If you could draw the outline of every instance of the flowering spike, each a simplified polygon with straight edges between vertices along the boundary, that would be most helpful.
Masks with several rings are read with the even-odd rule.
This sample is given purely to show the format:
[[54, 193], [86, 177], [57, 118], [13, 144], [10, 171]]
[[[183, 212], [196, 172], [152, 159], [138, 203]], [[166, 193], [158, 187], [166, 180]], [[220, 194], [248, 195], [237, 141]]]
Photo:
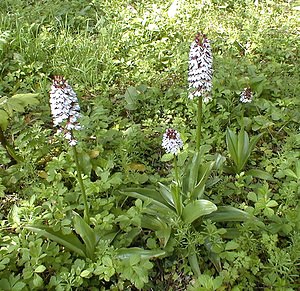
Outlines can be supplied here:
[[212, 67], [212, 54], [211, 50], [210, 43], [205, 34], [198, 33], [195, 38], [191, 45], [190, 49], [189, 58], [189, 71], [188, 73], [189, 91], [190, 89], [189, 98], [192, 99], [195, 97], [202, 97], [205, 103], [209, 102], [211, 99], [210, 93], [212, 88], [212, 76], [213, 72]]
[[61, 76], [54, 76], [53, 81], [50, 92], [50, 103], [51, 111], [53, 119], [53, 124], [58, 127], [58, 133], [63, 133], [65, 138], [68, 140], [70, 145], [73, 146], [77, 144], [76, 140], [73, 136], [72, 130], [77, 130], [82, 129], [78, 121], [80, 114], [80, 108], [76, 94], [72, 88], [65, 79]]
[[253, 99], [253, 94], [251, 90], [251, 88], [247, 87], [249, 88], [243, 88], [245, 89], [241, 92], [240, 97], [240, 102], [245, 103], [251, 103]]
[[162, 145], [163, 148], [165, 149], [166, 153], [171, 153], [175, 155], [177, 155], [182, 147], [183, 147], [183, 143], [180, 137], [180, 134], [175, 130], [170, 128], [168, 129], [167, 129], [163, 136]]

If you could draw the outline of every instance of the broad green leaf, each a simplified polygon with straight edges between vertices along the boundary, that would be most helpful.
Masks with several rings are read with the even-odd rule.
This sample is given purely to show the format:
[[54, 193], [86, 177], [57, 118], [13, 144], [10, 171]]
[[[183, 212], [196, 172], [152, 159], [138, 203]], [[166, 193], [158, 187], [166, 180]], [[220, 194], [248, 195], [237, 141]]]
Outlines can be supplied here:
[[145, 250], [141, 248], [135, 247], [131, 248], [121, 248], [116, 251], [118, 259], [130, 259], [130, 257], [138, 255], [143, 259], [148, 259], [160, 257], [164, 256], [167, 253], [164, 251], [159, 249], [155, 250]]
[[157, 237], [162, 241], [164, 248], [169, 240], [171, 233], [171, 228], [167, 223], [163, 221], [158, 217], [156, 217], [152, 215], [144, 215], [141, 220], [141, 227], [145, 228], [150, 229], [156, 232]]
[[222, 235], [223, 238], [228, 239], [233, 239], [237, 238], [241, 235], [240, 231], [236, 228], [226, 228], [225, 230], [227, 231], [223, 234]]
[[138, 102], [138, 98], [137, 98], [139, 94], [135, 87], [129, 86], [131, 87], [128, 87], [124, 95], [125, 100], [127, 103], [128, 104], [124, 107], [129, 110], [133, 110], [137, 109]]
[[163, 155], [161, 159], [162, 162], [168, 162], [174, 159], [174, 154], [170, 153], [167, 153]]
[[17, 98], [9, 98], [6, 104], [8, 107], [14, 111], [20, 112], [24, 112], [25, 110], [25, 106], [22, 101]]
[[240, 244], [234, 241], [230, 241], [226, 243], [225, 250], [227, 251], [237, 249], [240, 245]]
[[154, 189], [138, 188], [128, 188], [119, 192], [120, 194], [136, 198], [140, 199], [144, 201], [148, 201], [150, 200], [151, 202], [156, 204], [162, 207], [166, 207], [170, 209], [169, 205], [168, 204], [164, 198], [163, 198], [159, 192]]
[[87, 153], [83, 151], [78, 153], [78, 158], [79, 164], [81, 168], [83, 173], [88, 176], [90, 175], [92, 169], [92, 165], [90, 155]]
[[297, 174], [290, 169], [285, 169], [284, 172], [285, 175], [292, 178], [298, 179], [298, 178]]
[[244, 174], [246, 175], [261, 179], [266, 180], [274, 181], [274, 180], [273, 176], [269, 173], [265, 171], [257, 169], [252, 169], [248, 171]]
[[187, 192], [192, 192], [194, 188], [197, 183], [199, 168], [201, 164], [200, 162], [201, 158], [200, 154], [197, 152], [196, 152], [193, 157], [189, 171], [187, 176], [186, 177], [188, 180], [188, 187]]
[[226, 138], [226, 142], [229, 153], [235, 165], [237, 165], [238, 159], [238, 148], [237, 150], [238, 144], [237, 146], [238, 142], [237, 135], [231, 130], [228, 128], [227, 127]]
[[4, 129], [5, 131], [8, 125], [9, 115], [4, 110], [0, 109], [0, 126], [4, 132]]
[[18, 102], [24, 106], [30, 105], [34, 105], [39, 103], [38, 99], [36, 98], [40, 95], [39, 94], [31, 93], [27, 93], [25, 94], [16, 94], [12, 96], [9, 100], [18, 100]]
[[180, 216], [181, 216], [183, 208], [182, 197], [179, 187], [177, 185], [173, 184], [172, 186], [171, 184], [171, 192], [173, 199], [176, 211], [176, 213]]
[[195, 276], [199, 277], [201, 275], [201, 271], [200, 270], [198, 258], [196, 253], [194, 253], [190, 255], [189, 254], [188, 258], [190, 265], [193, 271]]
[[247, 132], [243, 129], [239, 132], [238, 137], [238, 172], [241, 172], [243, 169], [251, 153], [250, 149], [249, 148], [249, 137]]
[[259, 140], [263, 134], [263, 133], [260, 134], [251, 138], [250, 141], [249, 149], [250, 153], [251, 153]]
[[80, 236], [84, 242], [86, 246], [86, 252], [88, 257], [92, 259], [93, 257], [94, 259], [94, 255], [96, 244], [96, 236], [94, 231], [85, 221], [80, 215], [75, 212], [73, 212], [74, 217], [73, 218], [74, 228], [75, 230]]
[[217, 206], [213, 203], [207, 200], [202, 199], [193, 201], [185, 206], [183, 210], [182, 217], [185, 223], [191, 223], [200, 217], [204, 215], [208, 215], [217, 210]]
[[10, 289], [8, 290], [15, 291], [20, 291], [24, 290], [24, 289], [26, 285], [24, 282], [20, 282], [21, 281], [17, 282], [17, 283], [13, 285], [12, 289]]
[[171, 207], [175, 207], [174, 201], [170, 188], [166, 186], [161, 183], [158, 183], [161, 196], [165, 199], [165, 200]]
[[213, 251], [213, 246], [211, 242], [207, 239], [206, 239], [204, 243], [204, 245], [206, 248], [208, 252], [208, 256], [209, 260], [213, 263], [216, 269], [220, 272], [222, 270], [220, 257], [217, 253]]
[[256, 193], [252, 192], [249, 192], [247, 196], [247, 197], [250, 201], [257, 202], [258, 201]]
[[214, 161], [210, 161], [201, 166], [199, 169], [197, 181], [194, 189], [191, 189], [192, 193], [191, 194], [191, 199], [193, 200], [199, 198], [203, 195], [205, 189], [206, 183], [206, 182], [215, 163]]
[[255, 217], [242, 210], [236, 208], [231, 206], [219, 206], [217, 210], [214, 212], [210, 214], [205, 216], [205, 219], [209, 219], [214, 222], [218, 222], [237, 221], [244, 221], [255, 218]]
[[25, 228], [38, 234], [54, 241], [64, 246], [70, 250], [74, 252], [83, 257], [86, 257], [86, 250], [85, 246], [81, 243], [77, 236], [73, 233], [69, 234], [64, 234], [60, 231], [53, 231], [50, 227], [44, 226], [37, 226], [34, 225], [30, 226], [25, 226]]
[[296, 171], [295, 172], [297, 176], [297, 179], [300, 179], [300, 159], [296, 161], [296, 166], [295, 164]]

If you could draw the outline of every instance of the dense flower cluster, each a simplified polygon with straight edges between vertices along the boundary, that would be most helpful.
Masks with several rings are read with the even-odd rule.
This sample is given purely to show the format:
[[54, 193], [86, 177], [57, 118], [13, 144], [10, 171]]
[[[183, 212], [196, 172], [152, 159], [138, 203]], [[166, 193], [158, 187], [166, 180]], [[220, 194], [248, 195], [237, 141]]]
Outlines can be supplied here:
[[50, 95], [50, 104], [53, 121], [54, 126], [58, 127], [58, 132], [64, 134], [64, 136], [68, 141], [71, 146], [75, 146], [77, 142], [74, 138], [72, 130], [77, 130], [81, 129], [78, 119], [80, 116], [80, 108], [76, 94], [72, 88], [62, 76], [54, 76], [53, 81], [51, 88]]
[[171, 153], [175, 155], [177, 155], [180, 150], [183, 146], [183, 143], [180, 137], [180, 135], [176, 130], [172, 129], [168, 128], [170, 129], [167, 129], [163, 136], [162, 145], [163, 148], [165, 149], [166, 153]]
[[189, 59], [189, 71], [188, 73], [189, 91], [190, 89], [189, 98], [192, 99], [195, 97], [202, 97], [205, 103], [211, 100], [210, 94], [212, 87], [212, 76], [213, 72], [212, 67], [212, 54], [210, 44], [210, 42], [204, 34], [198, 33], [195, 38], [194, 43], [193, 41], [190, 48]]
[[240, 97], [240, 102], [245, 103], [251, 103], [253, 99], [253, 94], [250, 88], [243, 88], [245, 89], [241, 92]]

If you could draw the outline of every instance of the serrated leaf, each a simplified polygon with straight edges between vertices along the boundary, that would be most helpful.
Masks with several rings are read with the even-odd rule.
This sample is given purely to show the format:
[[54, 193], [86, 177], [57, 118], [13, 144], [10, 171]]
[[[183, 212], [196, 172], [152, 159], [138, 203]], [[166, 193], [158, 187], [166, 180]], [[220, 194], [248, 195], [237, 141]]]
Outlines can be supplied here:
[[182, 215], [183, 220], [187, 223], [191, 223], [200, 217], [206, 215], [210, 214], [215, 211], [217, 210], [217, 206], [213, 203], [207, 200], [202, 199], [193, 201], [185, 206], [183, 210]]

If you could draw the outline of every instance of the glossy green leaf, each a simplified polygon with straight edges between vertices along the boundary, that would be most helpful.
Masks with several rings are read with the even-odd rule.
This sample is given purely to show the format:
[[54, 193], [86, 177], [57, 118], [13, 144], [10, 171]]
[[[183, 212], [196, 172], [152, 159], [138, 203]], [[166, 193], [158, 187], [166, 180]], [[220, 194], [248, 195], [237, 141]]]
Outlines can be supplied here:
[[221, 266], [221, 262], [219, 254], [215, 253], [212, 249], [213, 249], [213, 247], [211, 243], [208, 239], [206, 239], [204, 245], [206, 248], [208, 252], [208, 257], [209, 259], [213, 264], [218, 271], [221, 272], [222, 268]]
[[185, 206], [183, 210], [182, 217], [185, 223], [191, 223], [200, 217], [206, 215], [210, 214], [213, 212], [217, 210], [217, 206], [213, 203], [207, 200], [202, 199], [193, 201]]
[[32, 93], [28, 93], [24, 94], [16, 94], [12, 96], [9, 100], [16, 100], [24, 106], [38, 104], [39, 102], [37, 98], [39, 95], [40, 94]]
[[200, 270], [198, 258], [196, 253], [194, 253], [188, 256], [189, 263], [194, 273], [197, 277], [201, 275], [201, 271]]
[[32, 225], [30, 226], [25, 226], [25, 228], [40, 235], [45, 237], [58, 243], [64, 246], [70, 250], [74, 252], [83, 257], [86, 257], [86, 250], [85, 246], [81, 243], [77, 236], [73, 233], [69, 234], [64, 234], [60, 231], [53, 231], [52, 228], [45, 226], [38, 226]]
[[217, 210], [209, 215], [205, 216], [205, 219], [209, 219], [214, 222], [219, 222], [238, 221], [247, 221], [245, 220], [256, 218], [244, 211], [231, 206], [219, 206]]
[[165, 247], [169, 240], [171, 233], [171, 228], [168, 224], [158, 217], [156, 217], [152, 215], [144, 215], [141, 220], [141, 226], [144, 228], [150, 229], [156, 232], [157, 237], [159, 238], [163, 245], [163, 247]]
[[266, 180], [274, 181], [274, 180], [273, 176], [269, 173], [265, 171], [257, 169], [252, 169], [248, 171], [244, 174], [246, 175], [261, 179]]
[[131, 248], [121, 248], [116, 251], [118, 259], [130, 259], [130, 257], [138, 255], [139, 256], [143, 259], [148, 259], [160, 257], [164, 256], [167, 253], [164, 251], [159, 249], [155, 250], [146, 250], [141, 248], [135, 247]]
[[158, 183], [160, 192], [161, 195], [164, 199], [169, 205], [170, 206], [174, 208], [175, 206], [173, 196], [171, 192], [171, 189], [170, 188], [166, 186], [161, 183]]
[[117, 192], [119, 193], [123, 195], [124, 195], [140, 199], [144, 201], [146, 201], [150, 200], [151, 202], [156, 204], [160, 206], [161, 207], [165, 207], [169, 208], [169, 206], [165, 199], [163, 198], [159, 192], [154, 189], [140, 188], [130, 188]]
[[183, 189], [185, 193], [192, 192], [194, 188], [197, 183], [198, 178], [198, 174], [199, 168], [201, 164], [200, 161], [201, 161], [201, 157], [199, 152], [196, 152], [193, 157], [185, 179], [186, 179], [187, 183], [184, 183], [187, 185], [187, 189]]
[[249, 137], [247, 132], [242, 129], [238, 134], [236, 134], [231, 130], [228, 127], [226, 134], [226, 142], [228, 150], [234, 165], [233, 167], [236, 173], [240, 173], [242, 171], [246, 164], [249, 158], [251, 153], [262, 134], [252, 137], [250, 141], [249, 142]]
[[194, 199], [201, 198], [204, 192], [207, 180], [210, 174], [215, 162], [214, 161], [210, 161], [200, 166], [198, 173], [197, 183], [191, 193], [191, 199]]
[[230, 155], [233, 160], [234, 164], [237, 164], [238, 158], [238, 154], [237, 145], [238, 141], [237, 136], [233, 131], [228, 128], [227, 127], [226, 136], [226, 142], [228, 150]]
[[86, 247], [86, 253], [88, 257], [92, 259], [94, 256], [95, 249], [96, 245], [96, 236], [94, 231], [85, 221], [80, 215], [75, 212], [73, 212], [74, 217], [73, 218], [74, 230], [75, 228], [76, 233], [80, 235], [80, 236], [84, 242]]
[[90, 158], [89, 154], [83, 151], [82, 151], [78, 153], [78, 159], [80, 167], [83, 173], [88, 176], [90, 175], [92, 168], [91, 158]]
[[0, 109], [0, 125], [2, 129], [2, 130], [6, 130], [6, 129], [8, 125], [9, 115], [4, 110]]

